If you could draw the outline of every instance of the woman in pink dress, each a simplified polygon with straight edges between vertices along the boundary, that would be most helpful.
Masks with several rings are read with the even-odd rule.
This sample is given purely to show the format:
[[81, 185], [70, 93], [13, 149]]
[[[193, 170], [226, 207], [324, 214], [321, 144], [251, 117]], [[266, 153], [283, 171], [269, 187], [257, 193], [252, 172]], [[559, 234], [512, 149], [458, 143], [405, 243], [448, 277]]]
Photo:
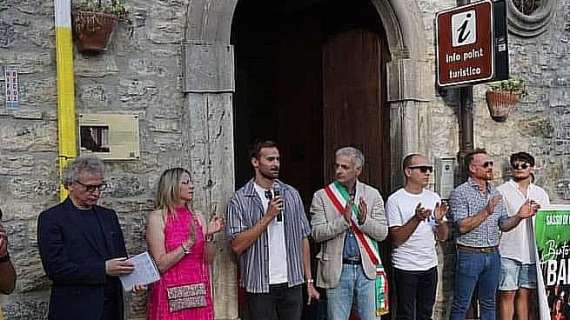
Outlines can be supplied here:
[[210, 320], [214, 318], [208, 260], [207, 253], [213, 255], [215, 251], [209, 242], [215, 233], [220, 231], [223, 227], [223, 220], [218, 217], [214, 217], [208, 226], [200, 213], [191, 211], [188, 204], [193, 198], [193, 185], [188, 171], [179, 167], [167, 170], [161, 175], [156, 196], [156, 210], [149, 215], [147, 230], [147, 242], [150, 253], [154, 259], [161, 274], [161, 279], [150, 287], [148, 310], [147, 316], [149, 320], [168, 320], [173, 319]]

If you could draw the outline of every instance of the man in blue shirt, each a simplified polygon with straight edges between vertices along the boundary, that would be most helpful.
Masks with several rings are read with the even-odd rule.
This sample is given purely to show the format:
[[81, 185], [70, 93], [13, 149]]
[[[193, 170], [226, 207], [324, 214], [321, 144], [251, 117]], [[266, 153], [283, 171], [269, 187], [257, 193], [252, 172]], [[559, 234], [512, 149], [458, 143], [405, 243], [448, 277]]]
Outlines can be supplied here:
[[468, 171], [468, 181], [460, 185], [451, 193], [450, 198], [451, 217], [458, 230], [459, 234], [456, 240], [457, 256], [454, 297], [451, 313], [451, 320], [464, 320], [475, 287], [478, 286], [478, 296], [480, 303], [481, 320], [496, 319], [496, 294], [500, 272], [500, 257], [498, 249], [501, 232], [511, 230], [523, 220], [536, 214], [537, 206], [533, 205], [522, 206], [520, 210], [514, 216], [508, 217], [502, 197], [495, 187], [489, 183], [493, 178], [493, 162], [484, 149], [476, 149], [465, 156], [465, 167]]

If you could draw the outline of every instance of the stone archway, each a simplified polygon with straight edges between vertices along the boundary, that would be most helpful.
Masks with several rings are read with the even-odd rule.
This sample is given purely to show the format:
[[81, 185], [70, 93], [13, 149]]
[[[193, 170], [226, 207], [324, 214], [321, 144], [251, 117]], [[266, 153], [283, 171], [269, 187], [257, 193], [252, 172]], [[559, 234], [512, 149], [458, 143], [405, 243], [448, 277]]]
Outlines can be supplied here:
[[[181, 149], [187, 154], [196, 185], [194, 205], [196, 209], [206, 212], [216, 211], [219, 215], [224, 212], [226, 204], [234, 193], [234, 183], [232, 98], [235, 90], [233, 49], [230, 42], [232, 20], [237, 0], [198, 0], [188, 1], [185, 34], [186, 41], [183, 45], [183, 89], [185, 96], [184, 131], [186, 135]], [[420, 108], [426, 101], [422, 96], [427, 90], [423, 87], [429, 69], [424, 42], [422, 16], [415, 0], [371, 0], [377, 10], [387, 34], [391, 57], [387, 65], [388, 79], [388, 100], [391, 111], [391, 158], [392, 172], [398, 172], [402, 155], [414, 151], [426, 152], [426, 145], [421, 143]], [[216, 315], [217, 319], [238, 319], [236, 269], [233, 255], [224, 241], [220, 242], [218, 255], [214, 264], [213, 277]], [[393, 175], [391, 183], [392, 189], [401, 184], [401, 176]]]

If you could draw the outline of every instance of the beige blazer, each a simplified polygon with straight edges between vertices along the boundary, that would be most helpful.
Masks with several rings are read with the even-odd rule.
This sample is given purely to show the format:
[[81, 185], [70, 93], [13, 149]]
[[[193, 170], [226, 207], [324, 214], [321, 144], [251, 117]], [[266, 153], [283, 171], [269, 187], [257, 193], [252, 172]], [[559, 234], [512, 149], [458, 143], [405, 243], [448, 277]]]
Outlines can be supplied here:
[[[317, 274], [317, 286], [324, 288], [334, 288], [338, 285], [342, 268], [342, 257], [344, 245], [344, 241], [349, 225], [330, 201], [326, 195], [324, 189], [320, 189], [314, 194], [310, 210], [312, 216], [311, 220], [312, 234], [315, 241], [321, 244], [321, 250], [316, 256], [318, 265]], [[378, 190], [361, 182], [357, 181], [356, 187], [355, 202], [357, 202], [362, 196], [368, 208], [367, 217], [364, 224], [360, 225], [360, 229], [366, 234], [377, 241], [381, 241], [386, 238], [388, 231], [384, 208], [384, 204], [381, 196]], [[375, 267], [366, 253], [363, 248], [359, 245], [364, 270], [368, 279], [375, 279], [376, 275]]]

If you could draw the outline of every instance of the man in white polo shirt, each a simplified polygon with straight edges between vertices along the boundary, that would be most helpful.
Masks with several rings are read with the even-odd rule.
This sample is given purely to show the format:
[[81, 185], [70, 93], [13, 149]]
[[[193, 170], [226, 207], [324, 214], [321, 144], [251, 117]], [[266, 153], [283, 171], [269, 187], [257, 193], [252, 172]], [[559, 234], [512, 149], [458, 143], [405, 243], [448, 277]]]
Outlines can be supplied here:
[[[500, 319], [512, 319], [515, 314], [518, 320], [536, 319], [537, 312], [536, 303], [536, 293], [537, 281], [535, 251], [535, 241], [531, 219], [527, 219], [509, 232], [504, 232], [499, 245], [501, 256], [501, 271], [499, 285], [499, 307]], [[543, 189], [532, 183], [535, 160], [531, 155], [525, 152], [519, 152], [511, 155], [510, 160], [512, 171], [512, 179], [497, 188], [503, 197], [509, 217], [515, 215], [523, 205], [534, 206], [545, 206], [549, 204], [549, 197]]]
[[437, 268], [436, 239], [443, 241], [447, 239], [449, 230], [444, 218], [448, 208], [445, 203], [441, 204], [441, 199], [437, 194], [424, 188], [429, 184], [429, 178], [433, 168], [426, 157], [420, 154], [412, 154], [405, 157], [403, 161], [403, 168], [406, 179], [405, 187], [392, 194], [387, 201], [386, 208], [390, 239], [393, 245], [392, 261], [394, 269], [397, 303], [396, 319], [431, 319], [435, 300], [437, 281]]

